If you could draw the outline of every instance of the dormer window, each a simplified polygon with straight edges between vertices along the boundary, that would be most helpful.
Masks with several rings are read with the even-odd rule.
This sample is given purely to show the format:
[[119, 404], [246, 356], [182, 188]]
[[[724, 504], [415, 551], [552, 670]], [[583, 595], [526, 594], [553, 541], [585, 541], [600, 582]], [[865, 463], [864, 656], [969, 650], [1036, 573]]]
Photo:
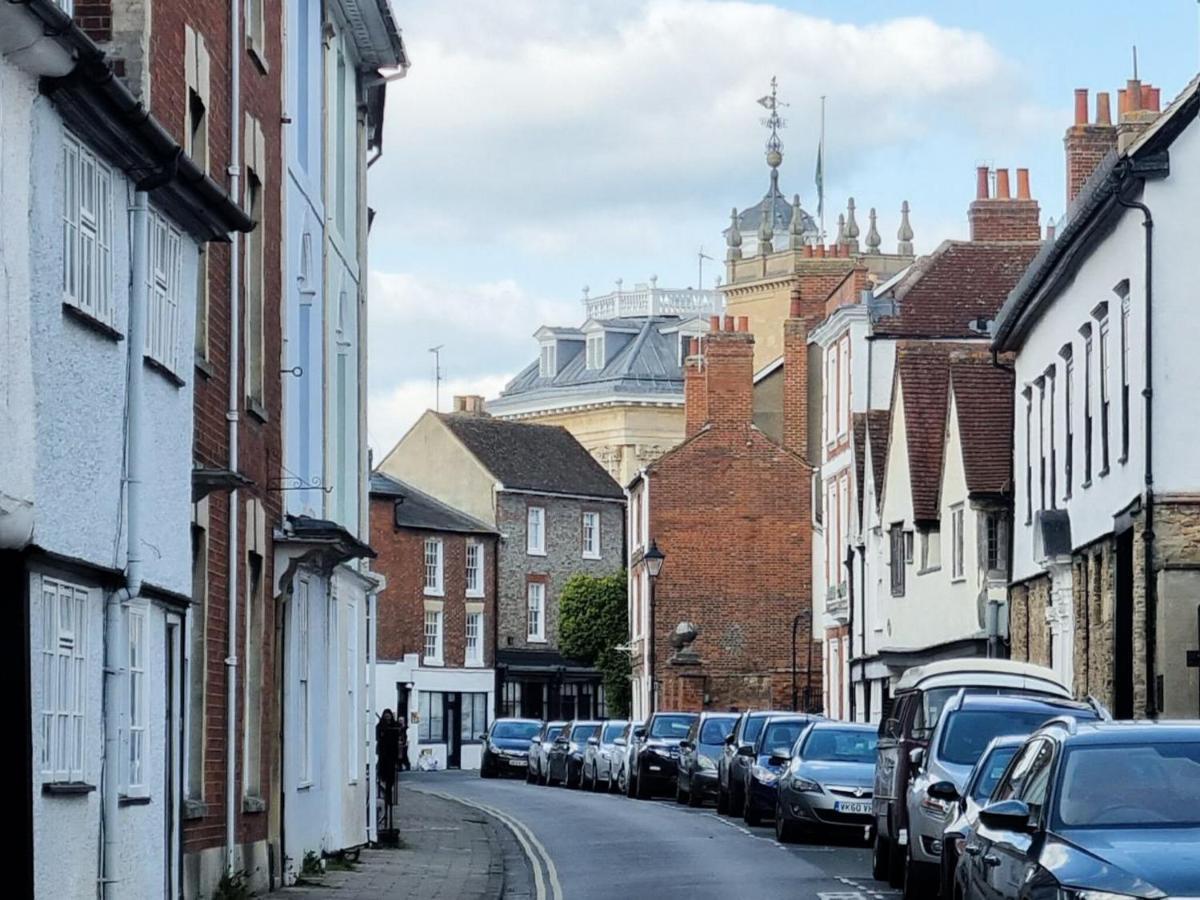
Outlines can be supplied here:
[[604, 333], [588, 336], [586, 343], [586, 369], [595, 370], [603, 369], [605, 364], [605, 344]]
[[556, 347], [554, 343], [546, 343], [541, 346], [539, 368], [539, 375], [544, 378], [554, 377], [557, 373], [556, 360]]

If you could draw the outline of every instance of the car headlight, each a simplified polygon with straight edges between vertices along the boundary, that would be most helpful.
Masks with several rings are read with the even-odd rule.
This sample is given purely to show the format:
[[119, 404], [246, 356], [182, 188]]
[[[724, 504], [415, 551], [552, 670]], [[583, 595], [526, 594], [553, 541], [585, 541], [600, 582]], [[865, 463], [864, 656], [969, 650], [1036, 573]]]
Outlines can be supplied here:
[[752, 776], [757, 780], [765, 784], [772, 784], [776, 782], [778, 776], [775, 772], [767, 768], [756, 764], [752, 766], [751, 771]]
[[798, 792], [821, 794], [823, 790], [819, 784], [808, 779], [798, 777], [794, 777], [792, 784]]
[[568, 748], [570, 753], [578, 753], [579, 749], [579, 745], [575, 742], [569, 742]]
[[716, 764], [712, 758], [701, 754], [698, 758], [698, 765], [701, 770], [716, 770]]

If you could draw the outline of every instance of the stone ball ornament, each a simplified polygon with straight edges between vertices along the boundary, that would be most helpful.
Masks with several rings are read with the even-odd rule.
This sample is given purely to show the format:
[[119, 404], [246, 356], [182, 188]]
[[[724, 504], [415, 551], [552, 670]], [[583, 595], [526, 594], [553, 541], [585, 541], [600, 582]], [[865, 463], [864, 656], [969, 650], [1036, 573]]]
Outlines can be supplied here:
[[691, 622], [679, 622], [673, 631], [670, 640], [672, 646], [678, 651], [688, 648], [697, 638], [699, 634], [699, 628]]

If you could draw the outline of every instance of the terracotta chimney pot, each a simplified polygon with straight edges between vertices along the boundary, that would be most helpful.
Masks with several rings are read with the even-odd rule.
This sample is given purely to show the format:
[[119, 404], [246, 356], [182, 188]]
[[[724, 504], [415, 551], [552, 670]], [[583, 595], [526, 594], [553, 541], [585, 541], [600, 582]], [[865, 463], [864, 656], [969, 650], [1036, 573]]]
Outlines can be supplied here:
[[1088, 124], [1088, 96], [1089, 92], [1087, 88], [1077, 88], [1074, 92], [1075, 105], [1074, 120], [1074, 125], [1084, 125]]
[[1009, 170], [1006, 168], [996, 169], [996, 199], [1001, 200], [1006, 200], [1010, 199], [1010, 193]]
[[1143, 86], [1143, 96], [1149, 95], [1146, 99], [1145, 108], [1152, 111], [1157, 112], [1161, 112], [1160, 103], [1161, 88], [1157, 87], [1153, 87]]
[[1136, 79], [1128, 79], [1126, 88], [1127, 96], [1127, 111], [1132, 112], [1143, 110], [1142, 86], [1140, 80]]
[[792, 289], [790, 294], [789, 317], [795, 319], [802, 317], [802, 298], [799, 284], [795, 284]]
[[725, 315], [724, 320], [724, 324], [723, 331], [730, 332], [734, 331], [734, 317], [731, 315]]
[[976, 199], [981, 200], [988, 199], [989, 195], [989, 170], [987, 166], [979, 166], [977, 169], [977, 184]]
[[1027, 200], [1031, 199], [1030, 191], [1029, 172], [1028, 168], [1019, 168], [1016, 170], [1017, 180], [1017, 199], [1022, 200]]
[[826, 254], [826, 249], [824, 245], [817, 245], [814, 249], [815, 254], [817, 258], [824, 258]]
[[1101, 125], [1111, 125], [1110, 96], [1108, 92], [1098, 92], [1096, 96], [1096, 124]]
[[749, 316], [738, 316], [736, 320], [736, 330], [739, 332], [749, 332]]
[[803, 256], [806, 258], [813, 258], [813, 247], [809, 244], [805, 244], [803, 250]]
[[700, 350], [700, 343], [698, 337], [692, 337], [689, 341], [689, 356], [694, 357], [699, 356]]
[[1128, 111], [1128, 98], [1126, 88], [1120, 88], [1118, 91], [1118, 119]]
[[710, 332], [717, 332], [721, 330], [721, 317], [718, 315], [712, 315], [709, 320]]

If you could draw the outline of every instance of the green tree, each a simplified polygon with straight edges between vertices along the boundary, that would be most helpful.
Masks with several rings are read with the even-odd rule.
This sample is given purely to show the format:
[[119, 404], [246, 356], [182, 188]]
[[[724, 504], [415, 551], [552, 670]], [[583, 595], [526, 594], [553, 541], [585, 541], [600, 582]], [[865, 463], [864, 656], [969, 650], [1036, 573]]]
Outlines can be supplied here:
[[617, 648], [628, 641], [628, 627], [626, 577], [624, 571], [606, 576], [576, 574], [565, 583], [559, 598], [559, 640], [563, 654], [596, 667], [602, 673], [608, 711], [614, 717], [628, 716], [631, 698], [629, 652]]

